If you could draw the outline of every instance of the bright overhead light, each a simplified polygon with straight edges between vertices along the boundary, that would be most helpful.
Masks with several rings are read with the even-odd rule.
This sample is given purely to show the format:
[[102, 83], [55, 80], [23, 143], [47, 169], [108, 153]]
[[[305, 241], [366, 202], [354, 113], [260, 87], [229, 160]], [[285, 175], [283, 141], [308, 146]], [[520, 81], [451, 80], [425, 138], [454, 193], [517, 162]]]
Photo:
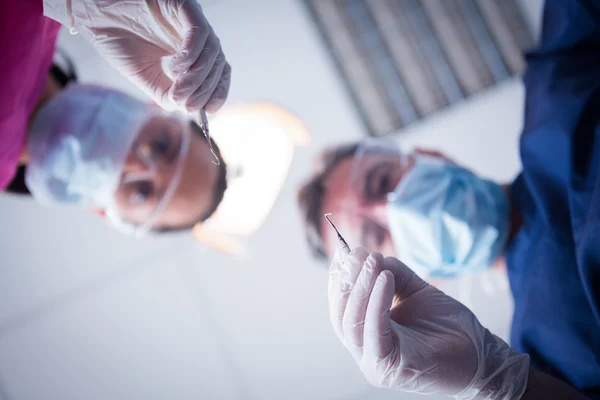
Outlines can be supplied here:
[[279, 194], [287, 176], [296, 146], [306, 146], [311, 139], [305, 126], [299, 118], [278, 106], [266, 103], [254, 103], [224, 108], [210, 123], [211, 135], [217, 143], [228, 168], [228, 186], [222, 202], [212, 217], [205, 222], [196, 226], [193, 232], [197, 239], [214, 248], [228, 252], [239, 253], [243, 246], [233, 238], [242, 239], [255, 232], [263, 224]]

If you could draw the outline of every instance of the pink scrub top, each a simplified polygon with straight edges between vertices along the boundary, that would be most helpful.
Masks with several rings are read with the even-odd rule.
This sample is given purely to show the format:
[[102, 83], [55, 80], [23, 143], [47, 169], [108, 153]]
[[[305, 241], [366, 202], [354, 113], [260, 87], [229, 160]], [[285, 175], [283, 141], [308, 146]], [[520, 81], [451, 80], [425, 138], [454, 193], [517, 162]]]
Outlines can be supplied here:
[[16, 171], [21, 153], [26, 143], [28, 120], [39, 98], [43, 92], [55, 49], [55, 44], [60, 26], [57, 22], [43, 16], [43, 5], [41, 0], [0, 0], [0, 165], [0, 190], [5, 189], [12, 180]]

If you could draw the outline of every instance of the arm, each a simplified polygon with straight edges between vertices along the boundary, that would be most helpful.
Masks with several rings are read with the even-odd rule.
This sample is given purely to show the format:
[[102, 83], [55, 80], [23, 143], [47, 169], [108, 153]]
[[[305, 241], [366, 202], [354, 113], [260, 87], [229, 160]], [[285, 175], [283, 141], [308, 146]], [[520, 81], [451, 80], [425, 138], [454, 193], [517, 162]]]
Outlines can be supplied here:
[[[226, 61], [217, 36], [205, 17], [197, 1], [175, 0], [131, 0], [118, 2], [111, 0], [43, 0], [44, 15], [55, 20], [70, 29], [72, 33], [80, 33], [95, 49], [105, 59], [122, 74], [153, 98], [159, 105], [169, 110], [176, 109], [194, 114], [196, 122], [205, 123], [204, 111], [215, 112], [224, 104], [229, 88], [231, 68]], [[171, 57], [169, 65], [163, 68], [162, 61]]]
[[331, 263], [329, 285], [329, 301], [331, 322], [337, 335], [353, 356], [368, 381], [378, 387], [405, 390], [416, 393], [448, 395], [456, 399], [481, 400], [532, 400], [553, 399], [586, 400], [585, 396], [560, 381], [540, 372], [530, 369], [529, 356], [514, 351], [505, 342], [488, 331], [465, 306], [426, 283], [397, 259], [383, 257], [377, 253], [369, 254], [359, 247], [346, 256], [338, 253]]
[[539, 56], [575, 55], [581, 49], [598, 49], [600, 37], [600, 3], [595, 0], [545, 0], [544, 17], [539, 47], [532, 54]]
[[587, 98], [600, 84], [600, 76], [598, 72], [600, 65], [600, 3], [596, 0], [546, 0], [545, 4], [541, 38], [538, 47], [527, 55], [527, 71], [524, 77], [527, 97], [526, 108], [526, 122], [525, 131], [534, 128], [556, 110], [575, 106], [573, 102], [569, 103], [566, 98], [573, 96], [577, 98], [574, 103], [585, 102]]
[[568, 385], [542, 372], [531, 369], [529, 374], [527, 388], [521, 400], [540, 400], [552, 398], [552, 399], [587, 400], [588, 398]]
[[586, 171], [592, 165], [589, 161], [600, 141], [589, 136], [593, 129], [582, 130], [580, 125], [582, 112], [594, 106], [594, 94], [600, 90], [600, 2], [596, 0], [546, 0], [541, 38], [538, 48], [527, 55], [527, 70], [523, 79], [526, 94], [524, 126], [520, 143], [520, 153], [524, 171], [513, 184], [514, 201], [523, 213], [526, 208], [548, 217], [552, 226], [571, 226], [569, 212], [549, 213], [543, 210], [569, 210], [568, 186], [575, 178], [571, 176], [574, 170]]

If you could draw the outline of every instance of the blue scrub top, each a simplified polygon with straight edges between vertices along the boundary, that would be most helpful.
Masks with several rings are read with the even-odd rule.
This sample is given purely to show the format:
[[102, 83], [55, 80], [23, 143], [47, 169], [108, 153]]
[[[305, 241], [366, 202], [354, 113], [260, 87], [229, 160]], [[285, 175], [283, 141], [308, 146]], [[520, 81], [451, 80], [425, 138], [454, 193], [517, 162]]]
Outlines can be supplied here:
[[530, 354], [533, 366], [562, 379], [594, 399], [600, 399], [600, 0], [546, 0], [542, 37], [539, 48], [527, 56], [528, 68], [524, 78], [526, 93], [525, 123], [520, 145], [523, 170], [512, 186], [513, 203], [523, 214], [524, 224], [510, 244], [506, 255], [509, 279], [515, 302], [515, 309], [510, 344], [519, 351]]

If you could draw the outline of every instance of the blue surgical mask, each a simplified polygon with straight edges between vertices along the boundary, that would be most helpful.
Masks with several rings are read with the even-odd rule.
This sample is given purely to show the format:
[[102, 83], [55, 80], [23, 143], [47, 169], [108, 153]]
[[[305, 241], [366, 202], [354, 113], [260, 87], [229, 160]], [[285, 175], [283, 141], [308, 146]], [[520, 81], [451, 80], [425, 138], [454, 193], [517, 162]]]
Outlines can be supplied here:
[[394, 191], [389, 194], [387, 209], [390, 232], [399, 258], [412, 268], [431, 277], [453, 277], [465, 272], [487, 268], [499, 257], [505, 245], [510, 228], [508, 199], [502, 188], [494, 182], [479, 178], [469, 171], [440, 159], [422, 156], [417, 156], [414, 166], [406, 173]]
[[151, 107], [125, 94], [109, 89], [88, 85], [72, 85], [51, 99], [36, 115], [29, 129], [28, 146], [30, 160], [26, 170], [26, 183], [34, 198], [43, 205], [69, 204], [73, 205], [94, 206], [106, 209], [112, 207], [115, 193], [121, 177], [121, 172], [128, 152], [142, 125], [150, 115]]

